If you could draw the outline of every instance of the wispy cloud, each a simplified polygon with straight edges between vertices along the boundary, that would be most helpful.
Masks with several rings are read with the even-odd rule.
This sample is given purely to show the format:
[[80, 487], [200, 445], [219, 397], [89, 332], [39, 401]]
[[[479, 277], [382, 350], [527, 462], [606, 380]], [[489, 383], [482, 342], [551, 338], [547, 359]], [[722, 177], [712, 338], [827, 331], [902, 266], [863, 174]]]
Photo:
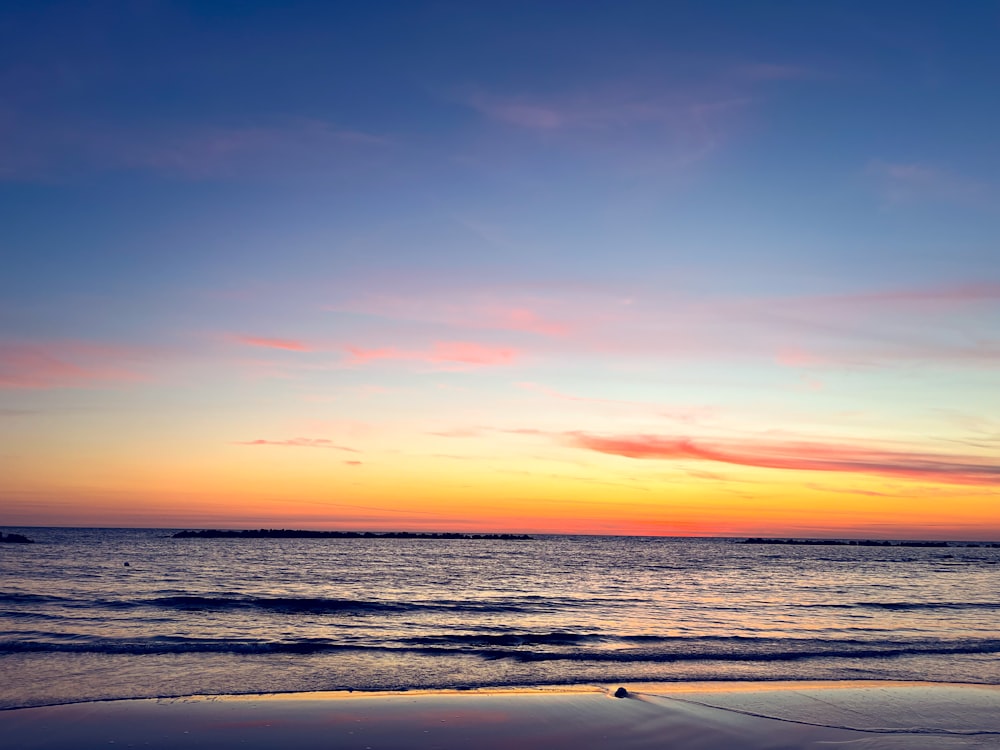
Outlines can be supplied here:
[[307, 352], [314, 351], [313, 347], [301, 341], [292, 339], [261, 337], [245, 335], [233, 335], [232, 339], [240, 343], [251, 346], [301, 352]]
[[478, 91], [464, 97], [464, 103], [491, 124], [538, 137], [551, 147], [555, 143], [587, 158], [610, 162], [630, 171], [675, 171], [705, 159], [727, 141], [753, 99], [746, 91], [731, 91], [732, 86], [710, 88], [694, 93], [687, 91], [668, 91], [669, 87], [623, 83], [615, 85], [602, 85], [570, 92], [541, 95], [528, 92], [512, 94]]
[[141, 361], [147, 352], [136, 348], [81, 341], [56, 341], [33, 343], [0, 343], [0, 388], [19, 389], [43, 389], [104, 387], [125, 383], [133, 383], [149, 379], [148, 375], [141, 370]]
[[659, 90], [636, 91], [635, 87], [615, 86], [560, 97], [508, 96], [479, 92], [466, 97], [466, 104], [489, 119], [521, 128], [546, 131], [559, 130], [608, 130], [651, 123], [663, 126], [678, 127], [717, 113], [744, 106], [749, 101], [743, 97], [697, 98], [686, 96], [668, 96]]
[[322, 448], [354, 453], [361, 453], [356, 449], [339, 445], [328, 439], [299, 437], [290, 439], [278, 440], [258, 439], [247, 441], [235, 441], [233, 445], [258, 446], [304, 447], [307, 448]]
[[896, 162], [872, 161], [865, 171], [874, 181], [879, 192], [886, 203], [894, 205], [939, 201], [979, 205], [995, 203], [995, 189], [986, 183], [964, 176], [946, 168], [915, 162]]
[[40, 119], [24, 113], [8, 113], [0, 129], [8, 144], [0, 154], [0, 180], [40, 180], [59, 179], [87, 172], [122, 171], [144, 171], [181, 179], [203, 180], [241, 175], [283, 174], [342, 166], [391, 143], [386, 137], [338, 126], [326, 121], [304, 118], [291, 118], [260, 124], [215, 125], [207, 124], [179, 124], [169, 128], [155, 124], [109, 125], [96, 122]]
[[569, 394], [532, 382], [519, 382], [514, 384], [517, 388], [537, 393], [556, 400], [610, 407], [617, 409], [638, 409], [644, 413], [680, 422], [691, 423], [716, 416], [718, 411], [715, 407], [703, 406], [669, 406], [659, 403], [644, 401], [602, 398]]
[[368, 348], [352, 346], [346, 347], [349, 357], [348, 364], [365, 364], [382, 360], [410, 361], [436, 365], [491, 366], [509, 365], [514, 363], [519, 355], [517, 350], [505, 347], [495, 347], [477, 343], [456, 341], [457, 342], [437, 342], [428, 350], [405, 350], [392, 347]]
[[[802, 370], [856, 370], [928, 363], [936, 368], [983, 368], [1000, 363], [1000, 281], [986, 278], [921, 286], [875, 287], [810, 295], [761, 295], [695, 294], [642, 281], [623, 287], [567, 283], [534, 286], [528, 291], [432, 279], [421, 292], [395, 290], [396, 281], [382, 281], [386, 292], [369, 291], [357, 297], [345, 290], [341, 300], [322, 309], [342, 314], [336, 319], [337, 340], [319, 340], [294, 334], [282, 337], [245, 334], [233, 340], [258, 350], [327, 353], [331, 357], [277, 357], [269, 365], [282, 374], [294, 369], [327, 369], [395, 362], [430, 365], [438, 369], [502, 366], [544, 359], [600, 356], [605, 361], [755, 362]], [[554, 398], [584, 398], [587, 394], [547, 393]]]
[[536, 136], [549, 146], [558, 143], [588, 157], [607, 158], [629, 169], [678, 169], [707, 158], [730, 140], [760, 96], [762, 88], [822, 77], [813, 69], [802, 65], [764, 61], [706, 70], [700, 75], [678, 78], [635, 75], [612, 80], [581, 82], [574, 87], [540, 92], [536, 90], [505, 91], [478, 89], [465, 92], [459, 99], [491, 125]]
[[1000, 463], [976, 457], [895, 451], [872, 448], [808, 442], [703, 442], [687, 437], [648, 435], [607, 436], [574, 431], [561, 436], [562, 440], [573, 446], [591, 451], [637, 459], [700, 461], [773, 469], [821, 472], [845, 472], [952, 484], [993, 485], [1000, 483]]
[[566, 336], [570, 330], [567, 324], [545, 319], [535, 311], [525, 308], [510, 308], [512, 309], [494, 311], [493, 323], [496, 328], [527, 332], [549, 336]]
[[848, 304], [860, 303], [894, 305], [901, 304], [923, 304], [956, 303], [960, 304], [981, 302], [1000, 301], [1000, 281], [978, 281], [972, 282], [910, 288], [892, 289], [837, 296], [831, 296], [825, 299], [835, 302], [842, 302]]
[[736, 66], [731, 72], [734, 77], [746, 79], [752, 81], [804, 81], [820, 79], [824, 77], [820, 72], [814, 68], [802, 65], [760, 62]]
[[507, 294], [477, 288], [474, 292], [451, 290], [446, 294], [405, 295], [399, 294], [371, 294], [349, 297], [336, 304], [327, 304], [323, 309], [329, 312], [343, 312], [368, 315], [390, 319], [430, 323], [465, 329], [511, 331], [550, 337], [568, 336], [581, 321], [564, 319], [568, 312], [560, 301], [549, 298], [540, 299], [514, 292]]
[[426, 432], [427, 435], [438, 437], [453, 438], [460, 438], [477, 437], [481, 436], [484, 432], [483, 428], [475, 427], [469, 427], [465, 428], [458, 428]]
[[493, 347], [471, 342], [439, 342], [434, 345], [430, 357], [431, 362], [450, 362], [474, 365], [506, 365], [514, 363], [518, 356], [518, 352], [514, 349], [502, 347]]

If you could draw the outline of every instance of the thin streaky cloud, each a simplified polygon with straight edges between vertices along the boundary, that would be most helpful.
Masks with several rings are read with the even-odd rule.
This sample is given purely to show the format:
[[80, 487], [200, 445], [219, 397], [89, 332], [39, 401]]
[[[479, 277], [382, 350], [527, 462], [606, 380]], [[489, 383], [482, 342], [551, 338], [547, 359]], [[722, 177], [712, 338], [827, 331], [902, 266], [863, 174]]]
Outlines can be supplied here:
[[[530, 332], [546, 336], [550, 343], [517, 338], [520, 347], [547, 357], [591, 353], [668, 357], [691, 360], [756, 359], [790, 367], [853, 369], [892, 366], [926, 360], [953, 366], [989, 366], [1000, 357], [1000, 349], [984, 308], [1000, 304], [1000, 281], [981, 279], [922, 286], [861, 289], [830, 294], [696, 297], [680, 293], [658, 294], [640, 284], [626, 302], [608, 290], [572, 290], [553, 288], [530, 295], [498, 295], [486, 290], [435, 288], [433, 295], [392, 295], [348, 300], [331, 310], [363, 312], [392, 320], [432, 322], [455, 328], [484, 328]], [[381, 359], [419, 359], [416, 353], [403, 347], [372, 348], [358, 347], [357, 362]]]
[[749, 63], [735, 67], [732, 71], [733, 77], [754, 81], [798, 81], [817, 80], [826, 77], [815, 69], [803, 65], [759, 62], [757, 63]]
[[956, 456], [916, 452], [905, 452], [831, 444], [800, 442], [771, 443], [765, 442], [740, 443], [699, 441], [692, 438], [654, 435], [599, 435], [582, 432], [570, 432], [559, 436], [562, 441], [572, 446], [596, 452], [636, 459], [703, 461], [762, 468], [802, 471], [855, 473], [956, 484], [985, 485], [991, 486], [1000, 483], [1000, 462], [989, 461], [981, 457]]
[[45, 389], [106, 387], [144, 381], [150, 377], [137, 366], [149, 353], [147, 349], [72, 340], [49, 342], [25, 343], [0, 343], [0, 389]]
[[528, 92], [508, 94], [479, 90], [459, 99], [493, 126], [536, 136], [550, 147], [555, 143], [585, 158], [608, 162], [631, 173], [678, 172], [706, 159], [731, 140], [731, 135], [756, 99], [748, 90], [754, 83], [745, 79], [739, 87], [732, 81], [720, 81], [705, 86], [679, 90], [671, 86], [632, 81], [586, 86], [571, 91], [542, 94]]
[[483, 435], [484, 429], [476, 427], [468, 428], [457, 428], [446, 430], [431, 431], [426, 433], [429, 436], [451, 438], [459, 438], [478, 437]]
[[349, 356], [347, 364], [358, 365], [384, 360], [389, 361], [406, 361], [437, 365], [492, 366], [511, 365], [519, 358], [519, 351], [508, 347], [495, 347], [472, 342], [453, 341], [455, 342], [436, 342], [429, 350], [405, 350], [392, 347], [370, 348], [349, 346], [345, 349]]
[[566, 393], [532, 382], [516, 382], [515, 386], [521, 389], [541, 394], [552, 399], [601, 406], [628, 408], [639, 408], [647, 412], [655, 413], [659, 417], [688, 423], [715, 416], [718, 411], [715, 407], [703, 406], [669, 406], [659, 403], [634, 400], [601, 398], [575, 395]]
[[540, 97], [529, 95], [501, 95], [479, 91], [466, 97], [465, 104], [490, 120], [525, 129], [545, 131], [564, 130], [585, 130], [596, 131], [635, 126], [648, 123], [658, 124], [678, 129], [689, 127], [700, 118], [745, 106], [750, 101], [748, 97], [682, 96], [667, 96], [660, 92], [636, 92], [633, 87], [618, 86], [553, 97]]
[[847, 303], [925, 303], [945, 302], [966, 303], [975, 303], [987, 301], [1000, 301], [1000, 281], [973, 281], [962, 283], [912, 288], [889, 289], [889, 290], [830, 297], [825, 299]]
[[388, 137], [343, 127], [330, 122], [308, 118], [289, 118], [273, 122], [226, 126], [198, 123], [183, 124], [170, 130], [154, 126], [109, 126], [91, 121], [63, 119], [55, 122], [26, 113], [15, 113], [8, 118], [4, 134], [10, 147], [0, 154], [0, 180], [30, 181], [60, 179], [81, 173], [126, 171], [145, 172], [187, 180], [206, 180], [238, 176], [278, 174], [340, 166], [348, 156], [356, 161], [364, 150], [378, 149], [392, 142]]
[[354, 453], [360, 453], [361, 451], [348, 447], [335, 444], [330, 439], [316, 438], [307, 438], [302, 437], [280, 440], [257, 439], [248, 441], [235, 441], [233, 445], [256, 446], [304, 447], [311, 448], [322, 448]]
[[308, 345], [301, 341], [293, 339], [264, 337], [244, 335], [235, 335], [231, 338], [238, 342], [250, 346], [301, 352], [306, 352], [315, 351], [314, 347]]
[[947, 168], [916, 162], [890, 162], [874, 160], [866, 168], [865, 173], [872, 178], [879, 193], [886, 204], [898, 206], [934, 201], [939, 201], [983, 207], [997, 204], [997, 191], [995, 186], [960, 174]]
[[[543, 303], [525, 297], [506, 299], [501, 295], [491, 295], [481, 289], [474, 294], [463, 296], [453, 291], [449, 291], [445, 302], [437, 295], [410, 297], [390, 295], [376, 295], [345, 300], [338, 304], [323, 305], [323, 311], [357, 313], [394, 320], [417, 321], [440, 324], [456, 328], [523, 332], [552, 337], [562, 337], [570, 334], [578, 321], [570, 322], [547, 310], [540, 309]], [[548, 301], [547, 307], [559, 307]]]

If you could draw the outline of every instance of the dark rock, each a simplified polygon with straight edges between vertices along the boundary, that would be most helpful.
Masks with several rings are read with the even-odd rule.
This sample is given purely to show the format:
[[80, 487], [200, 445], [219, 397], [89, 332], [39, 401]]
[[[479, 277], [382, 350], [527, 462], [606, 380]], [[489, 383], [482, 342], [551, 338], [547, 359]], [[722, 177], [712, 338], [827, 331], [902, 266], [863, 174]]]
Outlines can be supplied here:
[[30, 538], [16, 533], [6, 534], [0, 531], [0, 543], [15, 543], [26, 544], [35, 543]]
[[625, 698], [629, 696], [629, 693], [625, 687], [620, 687], [614, 692], [614, 697], [619, 698]]

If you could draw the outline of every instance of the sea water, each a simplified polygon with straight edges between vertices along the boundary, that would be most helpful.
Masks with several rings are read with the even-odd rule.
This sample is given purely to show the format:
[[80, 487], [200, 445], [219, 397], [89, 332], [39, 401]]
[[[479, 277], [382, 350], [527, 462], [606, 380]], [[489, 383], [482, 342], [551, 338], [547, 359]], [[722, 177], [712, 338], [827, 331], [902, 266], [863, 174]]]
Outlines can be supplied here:
[[32, 545], [0, 544], [0, 708], [112, 698], [351, 689], [373, 690], [692, 680], [888, 679], [1000, 684], [1000, 548], [760, 545], [725, 539], [539, 536], [529, 541], [466, 539], [173, 539], [169, 530], [10, 528], [36, 540]]

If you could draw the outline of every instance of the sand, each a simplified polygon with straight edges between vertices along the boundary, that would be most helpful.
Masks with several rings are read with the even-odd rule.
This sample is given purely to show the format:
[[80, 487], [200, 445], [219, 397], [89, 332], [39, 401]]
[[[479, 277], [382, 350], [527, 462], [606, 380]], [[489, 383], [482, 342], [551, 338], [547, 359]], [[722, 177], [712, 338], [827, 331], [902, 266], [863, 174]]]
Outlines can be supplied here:
[[901, 683], [670, 683], [630, 685], [628, 698], [612, 698], [613, 686], [532, 690], [381, 693], [318, 693], [111, 701], [0, 711], [0, 744], [12, 750], [37, 750], [111, 748], [339, 748], [365, 750], [404, 748], [453, 750], [518, 750], [612, 748], [643, 750], [748, 750], [810, 748], [826, 750], [884, 748], [1000, 748], [1000, 687]]

